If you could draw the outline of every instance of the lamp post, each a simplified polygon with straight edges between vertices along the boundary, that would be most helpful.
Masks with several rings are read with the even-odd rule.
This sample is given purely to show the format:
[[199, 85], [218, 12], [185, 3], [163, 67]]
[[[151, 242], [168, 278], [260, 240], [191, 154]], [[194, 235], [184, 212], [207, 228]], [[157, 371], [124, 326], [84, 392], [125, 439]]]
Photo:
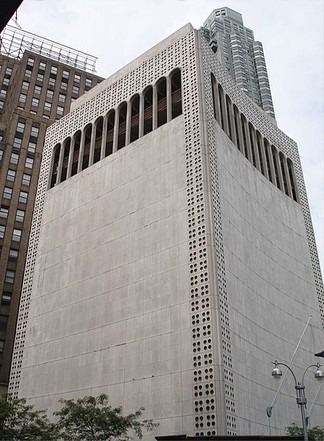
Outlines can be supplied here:
[[296, 396], [297, 405], [300, 407], [304, 438], [305, 441], [308, 441], [307, 429], [306, 412], [306, 408], [307, 400], [305, 394], [305, 389], [304, 380], [306, 372], [312, 367], [316, 367], [317, 369], [314, 375], [319, 380], [324, 377], [324, 372], [320, 369], [321, 367], [319, 363], [310, 365], [304, 370], [302, 377], [301, 382], [297, 381], [297, 379], [291, 367], [284, 363], [279, 363], [276, 359], [273, 363], [275, 365], [272, 374], [273, 377], [278, 378], [282, 376], [282, 370], [277, 366], [285, 366], [291, 373], [294, 379], [295, 384]]

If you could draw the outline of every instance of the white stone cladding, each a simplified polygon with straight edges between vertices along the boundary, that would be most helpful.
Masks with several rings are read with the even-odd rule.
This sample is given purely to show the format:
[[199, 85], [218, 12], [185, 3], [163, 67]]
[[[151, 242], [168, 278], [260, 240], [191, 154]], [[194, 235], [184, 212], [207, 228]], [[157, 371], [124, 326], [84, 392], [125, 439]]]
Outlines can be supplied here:
[[[277, 386], [271, 377], [271, 361], [277, 357], [287, 362], [309, 316], [313, 314], [312, 324], [301, 347], [298, 369], [310, 363], [320, 341], [320, 320], [314, 278], [319, 290], [318, 261], [298, 153], [296, 144], [273, 125], [263, 111], [243, 94], [219, 65], [200, 32], [187, 25], [93, 89], [73, 105], [72, 112], [50, 127], [47, 134], [30, 241], [13, 358], [9, 392], [14, 396], [25, 396], [39, 407], [55, 409], [59, 398], [108, 392], [114, 405], [123, 405], [128, 412], [144, 406], [145, 416], [161, 423], [155, 434], [268, 434], [265, 407], [270, 404]], [[55, 145], [173, 70], [181, 68], [183, 114], [57, 186], [47, 192], [52, 150]], [[210, 72], [214, 73], [226, 92], [251, 123], [295, 163], [301, 206], [277, 189], [242, 156], [213, 118]], [[297, 413], [291, 386], [275, 410], [271, 428], [281, 434]], [[315, 421], [323, 410], [322, 406], [314, 406]]]

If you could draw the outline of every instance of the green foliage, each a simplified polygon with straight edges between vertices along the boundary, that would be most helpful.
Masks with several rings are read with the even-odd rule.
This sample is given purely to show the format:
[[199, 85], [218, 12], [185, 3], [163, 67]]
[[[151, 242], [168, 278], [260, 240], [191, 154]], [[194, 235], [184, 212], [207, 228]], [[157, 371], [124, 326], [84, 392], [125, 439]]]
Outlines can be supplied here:
[[[308, 436], [310, 439], [314, 439], [316, 441], [324, 441], [324, 428], [322, 428], [318, 426], [317, 426], [307, 430]], [[294, 423], [289, 426], [286, 429], [287, 434], [291, 436], [303, 436], [303, 428], [299, 427]]]
[[114, 408], [109, 405], [109, 400], [107, 395], [103, 394], [96, 397], [88, 396], [74, 400], [60, 400], [63, 406], [60, 411], [54, 413], [59, 417], [58, 425], [61, 431], [61, 435], [62, 439], [72, 441], [96, 441], [94, 440], [107, 441], [122, 437], [123, 440], [130, 439], [128, 431], [132, 429], [140, 440], [143, 436], [143, 430], [151, 431], [156, 425], [150, 420], [138, 421], [142, 414], [143, 407], [134, 413], [124, 416], [122, 407], [118, 407]]
[[0, 440], [24, 441], [29, 440], [38, 441], [57, 440], [59, 436], [59, 433], [55, 424], [50, 423], [44, 410], [34, 410], [32, 405], [27, 405], [25, 399], [19, 399], [7, 401], [5, 396], [0, 397]]

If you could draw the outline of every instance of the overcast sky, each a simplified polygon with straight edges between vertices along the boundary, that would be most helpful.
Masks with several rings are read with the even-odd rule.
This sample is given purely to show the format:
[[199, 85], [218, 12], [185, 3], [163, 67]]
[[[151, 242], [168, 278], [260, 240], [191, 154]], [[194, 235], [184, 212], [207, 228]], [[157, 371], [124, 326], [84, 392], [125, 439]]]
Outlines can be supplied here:
[[263, 43], [278, 126], [298, 143], [300, 151], [315, 230], [318, 248], [323, 268], [324, 262], [324, 236], [323, 232], [324, 194], [323, 176], [324, 170], [323, 119], [323, 25], [324, 18], [323, 0], [122, 0], [24, 0], [18, 11], [18, 22], [23, 29], [98, 57], [97, 74], [105, 78], [190, 21], [195, 28], [200, 27], [214, 8], [227, 6], [243, 14], [244, 25], [254, 30], [255, 39]]

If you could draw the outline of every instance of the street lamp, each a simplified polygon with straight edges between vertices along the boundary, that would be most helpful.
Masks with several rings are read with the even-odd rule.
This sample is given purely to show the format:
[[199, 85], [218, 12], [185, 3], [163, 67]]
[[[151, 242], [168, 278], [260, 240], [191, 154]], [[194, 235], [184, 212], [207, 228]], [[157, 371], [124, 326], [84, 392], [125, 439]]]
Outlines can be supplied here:
[[304, 378], [307, 371], [312, 367], [316, 367], [317, 369], [314, 376], [319, 380], [323, 379], [324, 373], [321, 369], [320, 363], [309, 365], [304, 371], [302, 377], [301, 382], [297, 381], [296, 377], [292, 369], [288, 365], [284, 363], [280, 363], [276, 360], [272, 363], [275, 365], [271, 375], [276, 378], [280, 378], [282, 375], [282, 370], [277, 366], [285, 366], [291, 373], [294, 379], [295, 384], [296, 396], [297, 405], [300, 407], [304, 438], [305, 441], [308, 441], [307, 428], [306, 414], [305, 412], [307, 400], [305, 395], [305, 391]]

